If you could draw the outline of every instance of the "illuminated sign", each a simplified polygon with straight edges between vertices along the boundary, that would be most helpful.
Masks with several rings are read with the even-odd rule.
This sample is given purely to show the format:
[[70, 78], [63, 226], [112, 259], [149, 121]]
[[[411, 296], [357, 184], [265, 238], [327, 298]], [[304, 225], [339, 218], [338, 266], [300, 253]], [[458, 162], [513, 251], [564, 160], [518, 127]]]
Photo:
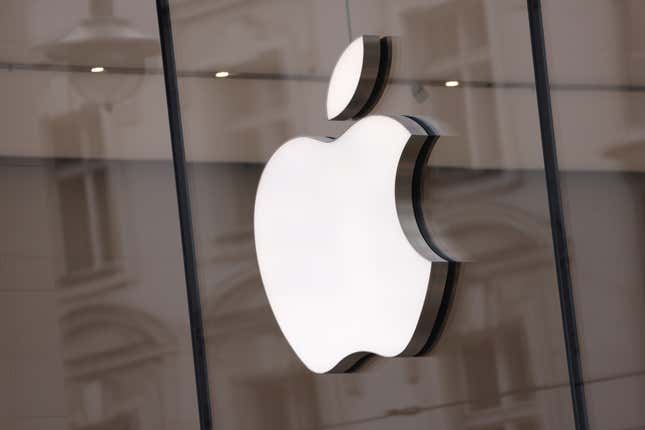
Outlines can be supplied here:
[[[306, 137], [297, 137], [283, 144], [273, 155], [263, 171], [256, 195], [254, 221], [256, 251], [263, 284], [273, 312], [284, 335], [297, 355], [310, 370], [318, 373], [347, 371], [364, 355], [372, 353], [385, 357], [417, 354], [425, 345], [437, 319], [446, 284], [448, 264], [432, 251], [418, 223], [418, 209], [415, 204], [415, 189], [418, 185], [418, 169], [425, 167], [429, 151], [437, 137], [426, 132], [429, 128], [409, 117], [374, 115], [358, 120], [337, 139]], [[384, 39], [365, 35], [351, 43], [342, 54], [331, 76], [327, 98], [328, 119], [354, 118], [375, 98], [389, 55]]]

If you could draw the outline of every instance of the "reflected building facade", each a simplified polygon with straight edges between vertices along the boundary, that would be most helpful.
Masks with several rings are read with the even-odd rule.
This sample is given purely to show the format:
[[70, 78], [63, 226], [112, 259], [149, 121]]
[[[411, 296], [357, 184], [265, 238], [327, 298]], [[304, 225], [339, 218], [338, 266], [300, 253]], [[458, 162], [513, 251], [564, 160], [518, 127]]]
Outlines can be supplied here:
[[[170, 3], [185, 144], [206, 355], [213, 428], [250, 429], [418, 429], [529, 430], [575, 428], [543, 163], [526, 3], [518, 0], [487, 1], [245, 0], [217, 1], [177, 0]], [[90, 73], [95, 62], [52, 56], [50, 47], [91, 16], [127, 18], [129, 28], [158, 45], [157, 15], [153, 5], [115, 0], [107, 10], [99, 0], [64, 1], [59, 6], [10, 0], [0, 18], [0, 116], [4, 133], [0, 150], [0, 332], [0, 428], [97, 430], [198, 429], [199, 421], [179, 221], [160, 50], [113, 44], [134, 54], [101, 59], [104, 73]], [[349, 41], [362, 33], [394, 36], [391, 82], [374, 112], [423, 116], [447, 131], [427, 167], [423, 209], [441, 248], [463, 261], [448, 323], [436, 349], [419, 357], [388, 360], [372, 356], [351, 374], [315, 375], [296, 358], [277, 326], [261, 284], [253, 240], [253, 202], [263, 165], [280, 144], [297, 135], [338, 136], [349, 125], [324, 120], [326, 83], [338, 54]], [[544, 1], [544, 26], [553, 82], [552, 93], [583, 373], [590, 428], [638, 428], [645, 425], [642, 326], [645, 306], [642, 284], [642, 159], [640, 140], [642, 95], [640, 26], [645, 20], [645, 9], [637, 2]], [[217, 71], [229, 71], [227, 78], [214, 78]], [[458, 80], [458, 87], [445, 87], [447, 80]]]

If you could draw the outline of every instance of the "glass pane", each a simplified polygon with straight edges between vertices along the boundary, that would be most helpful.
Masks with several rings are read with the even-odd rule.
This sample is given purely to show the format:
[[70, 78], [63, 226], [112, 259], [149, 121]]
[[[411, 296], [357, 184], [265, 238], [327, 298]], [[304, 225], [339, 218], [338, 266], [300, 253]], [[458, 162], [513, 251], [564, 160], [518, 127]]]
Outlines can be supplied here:
[[[464, 428], [573, 428], [572, 417], [549, 224], [526, 7], [523, 1], [400, 1], [287, 0], [281, 1], [173, 2], [172, 13], [184, 130], [189, 169], [215, 428], [284, 429], [319, 428], [369, 429]], [[339, 55], [350, 40], [361, 34], [392, 35], [394, 53], [391, 80], [375, 112], [424, 116], [450, 131], [431, 155], [423, 206], [443, 249], [470, 260], [463, 265], [450, 319], [438, 346], [427, 356], [396, 359], [370, 358], [355, 374], [315, 375], [298, 360], [277, 326], [260, 279], [254, 248], [253, 215], [256, 187], [266, 161], [282, 143], [295, 136], [340, 136], [352, 122], [327, 122], [324, 115], [327, 81]], [[459, 81], [455, 88], [444, 85], [451, 80]]]
[[[4, 0], [0, 17], [0, 151], [0, 393], [0, 429], [198, 429], [192, 359], [174, 183], [154, 2], [131, 2], [123, 0], [68, 0], [55, 2]], [[103, 67], [103, 72], [90, 72], [93, 67]]]
[[643, 193], [645, 182], [645, 153], [643, 149], [645, 134], [645, 42], [643, 31], [645, 27], [645, 3], [637, 0], [609, 1], [568, 0], [564, 1], [545, 0], [543, 6], [548, 58], [552, 84], [552, 94], [557, 146], [561, 172], [577, 320], [590, 423], [593, 429], [645, 427], [645, 344], [642, 333], [645, 322], [645, 299], [643, 263], [645, 238], [643, 210]]

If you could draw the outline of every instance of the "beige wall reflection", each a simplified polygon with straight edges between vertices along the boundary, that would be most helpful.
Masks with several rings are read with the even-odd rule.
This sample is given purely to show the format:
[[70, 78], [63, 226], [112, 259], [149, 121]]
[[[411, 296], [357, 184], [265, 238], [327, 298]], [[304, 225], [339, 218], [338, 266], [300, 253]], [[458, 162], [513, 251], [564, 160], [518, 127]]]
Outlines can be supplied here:
[[[172, 166], [169, 161], [170, 147], [157, 37], [154, 3], [140, 4], [117, 0], [66, 1], [54, 3], [7, 1], [0, 18], [0, 126], [4, 134], [0, 144], [0, 336], [0, 429], [128, 430], [198, 428], [192, 359]], [[90, 66], [103, 66], [104, 73], [90, 73]]]
[[2, 216], [2, 265], [0, 286], [2, 329], [0, 333], [3, 381], [0, 392], [5, 401], [0, 416], [7, 428], [37, 428], [47, 422], [47, 428], [108, 429], [197, 428], [193, 369], [171, 167], [168, 163], [148, 162], [15, 160], [3, 159], [1, 197], [9, 203]]

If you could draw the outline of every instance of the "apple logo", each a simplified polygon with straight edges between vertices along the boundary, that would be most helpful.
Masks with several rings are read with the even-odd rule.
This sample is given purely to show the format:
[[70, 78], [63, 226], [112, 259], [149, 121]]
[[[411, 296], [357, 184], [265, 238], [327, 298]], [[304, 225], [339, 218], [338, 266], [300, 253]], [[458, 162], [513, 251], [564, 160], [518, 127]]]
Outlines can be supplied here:
[[[301, 361], [312, 371], [318, 373], [348, 371], [365, 355], [372, 354], [387, 357], [416, 355], [433, 343], [443, 325], [452, 289], [453, 267], [432, 244], [420, 211], [420, 177], [432, 147], [438, 138], [429, 126], [412, 117], [375, 115], [361, 118], [337, 139], [300, 137], [289, 140], [276, 151], [265, 166], [257, 190], [254, 213], [254, 231], [256, 252], [263, 284], [272, 310], [284, 336]], [[363, 36], [349, 44], [336, 64], [330, 80], [327, 98], [327, 113], [330, 120], [357, 118], [365, 115], [380, 95], [389, 70], [390, 46], [387, 38]]]

